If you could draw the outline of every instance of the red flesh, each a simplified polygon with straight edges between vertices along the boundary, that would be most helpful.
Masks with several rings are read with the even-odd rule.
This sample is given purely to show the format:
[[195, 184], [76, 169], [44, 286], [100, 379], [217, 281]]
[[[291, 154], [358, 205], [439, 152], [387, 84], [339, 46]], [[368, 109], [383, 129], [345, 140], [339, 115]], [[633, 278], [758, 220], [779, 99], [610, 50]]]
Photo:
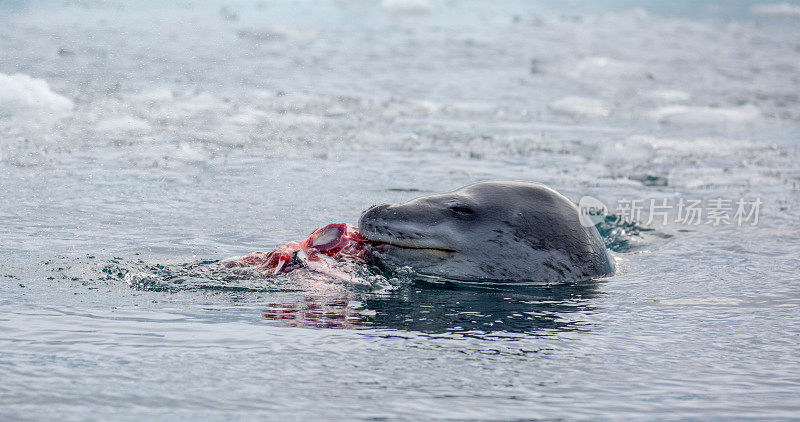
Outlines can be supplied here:
[[294, 241], [281, 246], [270, 252], [255, 252], [223, 263], [226, 268], [247, 267], [256, 266], [261, 271], [271, 274], [287, 273], [302, 267], [309, 266], [313, 268], [315, 263], [322, 263], [328, 257], [336, 261], [346, 260], [363, 262], [366, 251], [365, 239], [358, 233], [357, 228], [345, 223], [333, 223], [315, 230], [304, 241]]

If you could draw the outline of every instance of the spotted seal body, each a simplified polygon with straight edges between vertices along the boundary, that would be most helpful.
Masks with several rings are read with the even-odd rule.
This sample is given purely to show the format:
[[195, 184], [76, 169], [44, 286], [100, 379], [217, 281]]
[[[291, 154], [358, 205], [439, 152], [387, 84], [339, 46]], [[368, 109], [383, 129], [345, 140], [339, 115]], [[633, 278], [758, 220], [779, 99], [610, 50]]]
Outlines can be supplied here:
[[373, 206], [362, 214], [359, 223], [361, 236], [375, 244], [373, 257], [381, 265], [391, 269], [410, 265], [419, 275], [456, 280], [502, 282], [528, 281], [541, 282], [568, 282], [603, 277], [614, 273], [615, 267], [596, 228], [582, 226], [577, 207], [563, 195], [541, 184], [521, 182], [492, 181], [473, 184], [450, 193], [421, 197], [402, 204], [385, 204]]

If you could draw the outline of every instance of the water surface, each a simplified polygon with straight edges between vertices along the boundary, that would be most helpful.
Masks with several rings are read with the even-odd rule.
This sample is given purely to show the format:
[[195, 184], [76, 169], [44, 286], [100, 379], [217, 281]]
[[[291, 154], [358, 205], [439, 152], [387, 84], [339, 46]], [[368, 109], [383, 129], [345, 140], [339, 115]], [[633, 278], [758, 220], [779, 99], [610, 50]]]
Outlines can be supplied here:
[[[686, 2], [667, 7], [658, 2], [511, 3], [502, 7], [476, 2], [301, 2], [149, 3], [16, 1], [0, 3], [0, 374], [0, 419], [337, 419], [772, 419], [796, 418], [800, 388], [799, 168], [800, 106], [800, 24], [790, 5], [758, 10], [759, 2]], [[361, 211], [375, 203], [400, 201], [489, 179], [531, 180], [549, 184], [575, 201], [588, 194], [613, 205], [624, 199], [761, 199], [758, 224], [661, 224], [603, 227], [620, 265], [618, 276], [574, 285], [498, 286], [446, 286], [375, 277], [358, 286], [316, 279], [235, 279], [186, 269], [192, 264], [272, 248], [330, 222], [356, 222]]]

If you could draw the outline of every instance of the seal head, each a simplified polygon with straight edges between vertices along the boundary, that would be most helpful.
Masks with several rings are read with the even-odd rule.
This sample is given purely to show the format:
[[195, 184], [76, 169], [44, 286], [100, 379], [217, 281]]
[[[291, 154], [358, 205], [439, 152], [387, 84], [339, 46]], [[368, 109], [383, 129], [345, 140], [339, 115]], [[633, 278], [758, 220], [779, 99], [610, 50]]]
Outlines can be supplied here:
[[391, 270], [410, 265], [419, 275], [453, 280], [505, 282], [527, 281], [540, 282], [568, 282], [608, 276], [614, 273], [614, 265], [596, 228], [582, 226], [577, 207], [563, 195], [544, 185], [524, 182], [493, 181], [473, 184], [449, 193], [421, 197], [402, 204], [385, 204], [373, 206], [362, 214], [359, 223], [361, 236], [375, 245], [372, 255], [377, 264]]

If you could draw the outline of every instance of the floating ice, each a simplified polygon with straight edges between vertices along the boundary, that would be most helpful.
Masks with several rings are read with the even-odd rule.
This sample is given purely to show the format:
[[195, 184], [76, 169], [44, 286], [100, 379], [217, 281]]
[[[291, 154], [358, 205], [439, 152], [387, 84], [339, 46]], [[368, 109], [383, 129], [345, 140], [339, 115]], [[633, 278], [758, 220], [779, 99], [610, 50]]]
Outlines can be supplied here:
[[642, 96], [657, 102], [666, 103], [671, 103], [687, 101], [691, 98], [690, 94], [686, 92], [678, 90], [655, 90], [642, 93]]
[[760, 110], [755, 106], [751, 104], [735, 107], [709, 107], [695, 106], [673, 105], [660, 107], [647, 113], [649, 118], [662, 122], [688, 124], [715, 124], [746, 123], [755, 121], [760, 118], [761, 114]]
[[202, 150], [199, 146], [192, 145], [191, 143], [181, 141], [178, 146], [178, 151], [173, 154], [174, 158], [187, 163], [201, 163], [207, 161], [208, 157]]
[[[644, 162], [655, 163], [668, 163], [674, 160], [684, 160], [716, 157], [723, 158], [743, 154], [748, 150], [759, 147], [752, 140], [723, 137], [658, 137], [647, 135], [633, 135], [626, 139], [611, 143], [604, 143], [598, 146], [598, 150], [591, 152], [593, 159], [618, 167], [622, 165], [637, 165]], [[668, 165], [675, 171], [674, 166]]]
[[253, 107], [243, 107], [238, 114], [233, 115], [227, 119], [227, 122], [244, 127], [252, 126], [261, 123], [267, 119], [269, 115], [263, 111], [257, 109]]
[[784, 2], [780, 3], [759, 5], [752, 7], [751, 12], [756, 15], [800, 18], [800, 6], [794, 5]]
[[27, 117], [64, 115], [73, 109], [73, 101], [52, 91], [45, 80], [35, 78], [19, 73], [11, 75], [0, 73], [0, 118], [22, 114]]
[[386, 12], [393, 13], [416, 14], [429, 13], [433, 8], [431, 4], [428, 0], [382, 0], [381, 5]]
[[576, 117], [604, 117], [610, 115], [611, 111], [610, 107], [605, 104], [601, 100], [590, 98], [575, 96], [568, 96], [554, 101], [549, 104], [549, 108], [554, 112], [568, 115]]
[[637, 157], [627, 150], [647, 150], [653, 155], [676, 157], [725, 157], [754, 146], [752, 141], [744, 139], [728, 138], [711, 138], [707, 137], [691, 138], [670, 138], [636, 135], [630, 137], [623, 143], [617, 143], [626, 151], [615, 151], [626, 160], [632, 161], [642, 157]]
[[630, 63], [621, 61], [607, 57], [598, 56], [585, 58], [577, 62], [574, 66], [567, 70], [567, 74], [572, 77], [577, 79], [590, 78], [613, 78], [633, 76], [639, 76], [643, 74], [641, 66], [634, 63]]

